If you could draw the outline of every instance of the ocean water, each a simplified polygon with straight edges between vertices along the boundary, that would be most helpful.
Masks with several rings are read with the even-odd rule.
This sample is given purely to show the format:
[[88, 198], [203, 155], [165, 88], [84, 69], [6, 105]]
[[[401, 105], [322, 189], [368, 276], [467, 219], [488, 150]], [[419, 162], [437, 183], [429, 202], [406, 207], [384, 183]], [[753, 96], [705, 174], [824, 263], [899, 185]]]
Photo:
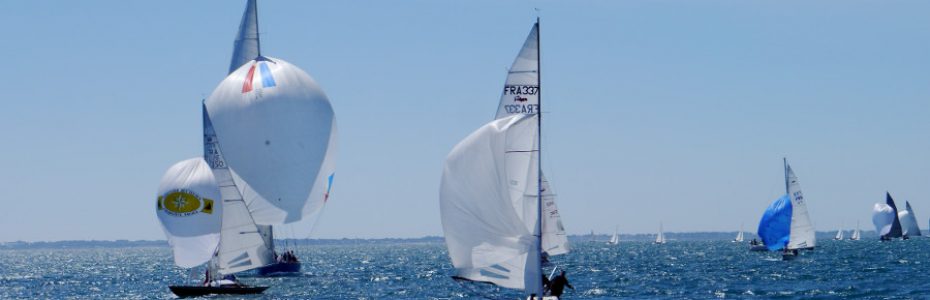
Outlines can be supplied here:
[[[652, 298], [657, 299], [926, 299], [930, 297], [930, 238], [917, 238], [907, 241], [879, 242], [873, 239], [854, 241], [819, 240], [817, 249], [791, 261], [784, 261], [775, 253], [748, 252], [748, 243], [732, 243], [728, 241], [671, 241], [663, 246], [645, 242], [622, 242], [617, 246], [609, 246], [601, 242], [575, 242], [571, 254], [552, 258], [554, 263], [568, 271], [568, 277], [575, 288], [562, 297], [568, 299]], [[272, 286], [263, 295], [242, 297], [214, 296], [210, 299], [476, 299], [518, 299], [521, 292], [471, 283], [461, 283], [450, 279], [452, 271], [443, 243], [379, 243], [352, 245], [307, 245], [299, 247], [298, 253], [304, 263], [302, 275], [290, 277], [264, 278], [241, 276], [243, 283]], [[0, 299], [174, 299], [167, 285], [199, 282], [202, 275], [172, 266], [170, 249], [163, 247], [143, 248], [49, 249], [0, 250]]]

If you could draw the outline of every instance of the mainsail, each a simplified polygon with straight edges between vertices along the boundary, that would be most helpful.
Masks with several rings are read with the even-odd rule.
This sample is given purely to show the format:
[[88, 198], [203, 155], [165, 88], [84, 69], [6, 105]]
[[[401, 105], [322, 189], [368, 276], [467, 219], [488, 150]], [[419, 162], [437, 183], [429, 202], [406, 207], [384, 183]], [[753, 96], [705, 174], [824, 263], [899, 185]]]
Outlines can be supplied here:
[[179, 162], [169, 168], [162, 178], [158, 190], [156, 213], [174, 253], [175, 264], [184, 268], [191, 268], [202, 264], [210, 260], [216, 250], [220, 240], [221, 217], [224, 212], [223, 206], [219, 204], [220, 192], [217, 187], [217, 183], [210, 168], [203, 159], [198, 157]]
[[258, 27], [257, 9], [256, 0], [248, 0], [246, 7], [241, 20], [239, 29], [237, 33], [234, 45], [228, 73], [231, 73], [246, 63], [260, 56], [260, 43]]
[[893, 208], [887, 204], [881, 203], [876, 203], [873, 207], [873, 213], [872, 218], [874, 226], [875, 224], [877, 234], [884, 239], [892, 232], [893, 223], [895, 223], [896, 215]]
[[266, 244], [256, 225], [242, 196], [234, 181], [234, 171], [230, 169], [223, 156], [216, 133], [205, 107], [203, 109], [204, 159], [212, 170], [218, 185], [223, 208], [221, 238], [215, 259], [216, 271], [221, 274], [229, 274], [249, 270], [273, 263], [273, 253]]
[[852, 234], [850, 238], [850, 240], [859, 240], [861, 234], [859, 226], [859, 222], [857, 220], [857, 225], [856, 229]]
[[659, 230], [656, 238], [655, 243], [659, 244], [663, 244], [666, 243], [666, 239], [665, 237], [662, 223], [660, 223]]
[[792, 207], [791, 224], [789, 242], [787, 246], [788, 249], [803, 249], [814, 248], [816, 243], [815, 232], [808, 214], [806, 203], [804, 198], [797, 178], [789, 165], [784, 159], [787, 194], [790, 198]]
[[735, 242], [743, 242], [744, 240], [744, 233], [742, 223], [739, 230], [739, 231], [737, 235], [734, 239]]
[[614, 234], [612, 235], [610, 241], [607, 243], [614, 245], [619, 243], [619, 239], [618, 226], [615, 230]]
[[885, 238], [899, 238], [903, 237], [903, 231], [900, 220], [898, 216], [898, 210], [894, 202], [894, 201], [890, 195], [890, 193], [886, 192], [886, 204], [892, 209], [893, 215], [893, 219], [890, 230], [887, 234], [881, 235]]
[[915, 215], [908, 201], [906, 201], [906, 209], [898, 213], [899, 218], [903, 231], [903, 235], [908, 236], [920, 236], [922, 235]]
[[771, 251], [784, 249], [788, 245], [791, 227], [792, 211], [792, 203], [789, 199], [788, 195], [784, 195], [772, 203], [765, 211], [758, 227], [757, 234], [763, 242], [766, 247]]
[[837, 232], [836, 236], [833, 238], [836, 240], [842, 240], [844, 237], [844, 231], [841, 229], [840, 228]]
[[447, 247], [458, 277], [474, 281], [488, 282], [507, 288], [523, 289], [541, 295], [540, 279], [542, 275], [540, 263], [537, 220], [538, 216], [538, 175], [537, 115], [515, 115], [493, 121], [483, 126], [455, 146], [446, 159], [443, 170], [440, 191], [440, 204], [442, 221]]

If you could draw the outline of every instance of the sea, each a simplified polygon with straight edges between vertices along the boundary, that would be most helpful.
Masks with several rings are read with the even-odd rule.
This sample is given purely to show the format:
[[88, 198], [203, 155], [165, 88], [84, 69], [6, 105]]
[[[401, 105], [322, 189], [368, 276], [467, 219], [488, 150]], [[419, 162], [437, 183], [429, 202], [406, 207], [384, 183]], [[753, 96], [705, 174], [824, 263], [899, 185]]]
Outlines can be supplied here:
[[[803, 252], [796, 260], [784, 261], [778, 253], [748, 251], [748, 242], [737, 243], [726, 240], [676, 240], [672, 234], [668, 243], [660, 245], [645, 240], [631, 241], [621, 240], [620, 245], [608, 245], [602, 240], [574, 239], [570, 254], [552, 257], [553, 265], [566, 272], [573, 289], [567, 289], [564, 299], [930, 299], [930, 238], [919, 237], [904, 241], [880, 242], [872, 236], [859, 241], [819, 239], [815, 250]], [[213, 299], [520, 299], [522, 292], [478, 283], [460, 282], [452, 279], [453, 271], [442, 239], [429, 241], [365, 242], [326, 244], [303, 243], [292, 246], [303, 261], [303, 272], [297, 276], [265, 278], [244, 274], [239, 277], [242, 282], [252, 285], [271, 286], [264, 294], [244, 297], [216, 296], [206, 297]], [[166, 246], [88, 247], [74, 248], [46, 248], [26, 247], [0, 250], [0, 299], [175, 299], [168, 285], [198, 284], [202, 277], [203, 269], [187, 270], [173, 266], [171, 250]]]

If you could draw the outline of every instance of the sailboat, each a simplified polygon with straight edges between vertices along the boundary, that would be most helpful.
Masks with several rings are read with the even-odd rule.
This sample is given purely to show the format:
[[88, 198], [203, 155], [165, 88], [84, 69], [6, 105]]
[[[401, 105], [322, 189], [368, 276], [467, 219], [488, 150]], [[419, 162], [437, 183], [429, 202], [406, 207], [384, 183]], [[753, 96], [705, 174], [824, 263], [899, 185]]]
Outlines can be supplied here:
[[876, 227], [876, 230], [880, 236], [880, 240], [885, 241], [897, 238], [905, 238], [896, 206], [890, 193], [886, 192], [886, 203], [876, 203], [873, 207], [873, 223]]
[[610, 240], [608, 241], [608, 245], [615, 245], [619, 244], [619, 234], [618, 232], [619, 228], [617, 227], [616, 226], [614, 234], [612, 235]]
[[241, 284], [230, 278], [223, 278], [222, 274], [217, 273], [216, 254], [225, 247], [222, 241], [223, 231], [236, 225], [240, 221], [233, 218], [239, 208], [225, 205], [221, 188], [213, 170], [202, 157], [198, 157], [179, 162], [169, 168], [163, 177], [159, 186], [156, 209], [156, 214], [173, 250], [176, 265], [183, 268], [192, 268], [208, 263], [208, 274], [203, 285], [179, 286], [169, 286], [170, 290], [178, 296], [200, 296], [210, 294], [254, 294], [263, 292], [268, 287], [252, 287]]
[[859, 223], [857, 220], [857, 224], [856, 229], [852, 234], [850, 238], [850, 240], [860, 240], [860, 235], [861, 235]]
[[657, 244], [664, 244], [666, 243], [666, 239], [664, 234], [663, 227], [662, 223], [660, 222], [659, 230], [654, 243]]
[[903, 232], [904, 237], [920, 236], [922, 235], [915, 215], [911, 206], [907, 200], [906, 202], [906, 209], [898, 212], [898, 214], [901, 224]]
[[522, 290], [532, 297], [543, 297], [543, 270], [548, 257], [567, 253], [569, 249], [566, 236], [550, 185], [541, 169], [541, 116], [539, 41], [539, 21], [537, 20], [509, 71], [496, 118], [471, 134], [454, 147], [445, 160], [440, 187], [440, 200], [441, 216], [447, 249], [456, 273], [453, 278], [463, 281], [489, 283], [501, 287]]
[[737, 235], [734, 239], [733, 242], [743, 242], [744, 240], [744, 235], [743, 226], [741, 223], [740, 229]]
[[[236, 39], [233, 45], [233, 52], [229, 64], [229, 75], [253, 61], [265, 61], [273, 64], [275, 62], [261, 55], [261, 42], [258, 29], [258, 7], [255, 0], [249, 0], [243, 13]], [[264, 252], [262, 260], [273, 262], [257, 269], [259, 275], [264, 276], [294, 274], [300, 272], [300, 262], [293, 250], [285, 249], [279, 253], [275, 249], [273, 225], [257, 225], [258, 231], [262, 238], [268, 251]], [[259, 71], [262, 75], [263, 85], [267, 79], [271, 78], [272, 84], [276, 84], [273, 77], [266, 77], [265, 73], [270, 70], [260, 69], [263, 64], [259, 63]], [[246, 76], [254, 75], [254, 64], [252, 64]], [[325, 114], [325, 108], [319, 110]], [[331, 134], [335, 133], [334, 128]], [[245, 85], [242, 90], [245, 91]]]
[[806, 203], [796, 176], [787, 161], [783, 159], [785, 174], [785, 180], [786, 194], [774, 201], [766, 210], [760, 222], [757, 233], [767, 248], [771, 251], [784, 250], [783, 259], [789, 259], [796, 255], [799, 249], [814, 249], [816, 242], [813, 227], [806, 207]]
[[843, 240], [844, 238], [844, 231], [841, 229], [839, 229], [836, 234], [834, 238], [834, 240]]

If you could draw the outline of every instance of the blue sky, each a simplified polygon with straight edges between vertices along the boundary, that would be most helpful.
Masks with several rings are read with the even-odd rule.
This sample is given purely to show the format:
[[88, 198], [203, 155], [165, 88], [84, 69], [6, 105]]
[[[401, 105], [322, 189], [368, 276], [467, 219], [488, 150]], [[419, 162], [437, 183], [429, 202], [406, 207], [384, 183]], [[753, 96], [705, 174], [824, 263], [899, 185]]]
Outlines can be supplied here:
[[[800, 180], [815, 228], [829, 231], [841, 226], [871, 228], [871, 205], [890, 191], [901, 204], [909, 199], [924, 230], [930, 213], [930, 121], [930, 24], [926, 17], [930, 1], [389, 1], [270, 1], [259, 2], [263, 54], [284, 59], [308, 71], [328, 93], [338, 117], [340, 140], [334, 191], [312, 237], [413, 237], [442, 234], [437, 198], [441, 164], [446, 154], [458, 141], [493, 117], [506, 71], [540, 10], [542, 18], [544, 135], [544, 167], [557, 192], [564, 223], [570, 233], [611, 232], [616, 225], [624, 233], [653, 233], [663, 220], [666, 231], [734, 231], [742, 223], [752, 232], [765, 207], [784, 192], [781, 158], [786, 155]], [[172, 163], [202, 154], [200, 103], [224, 77], [244, 1], [39, 1], [0, 1], [0, 55], [6, 58], [0, 80], [3, 96], [0, 102], [0, 188], [3, 192], [0, 241], [84, 239], [163, 239], [152, 205], [160, 176]]]

